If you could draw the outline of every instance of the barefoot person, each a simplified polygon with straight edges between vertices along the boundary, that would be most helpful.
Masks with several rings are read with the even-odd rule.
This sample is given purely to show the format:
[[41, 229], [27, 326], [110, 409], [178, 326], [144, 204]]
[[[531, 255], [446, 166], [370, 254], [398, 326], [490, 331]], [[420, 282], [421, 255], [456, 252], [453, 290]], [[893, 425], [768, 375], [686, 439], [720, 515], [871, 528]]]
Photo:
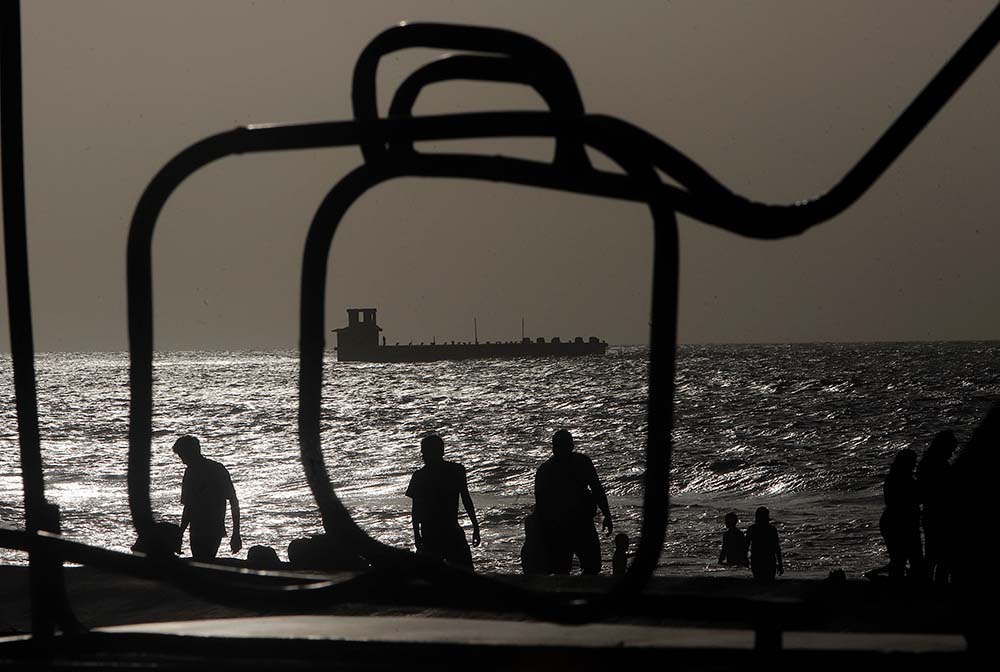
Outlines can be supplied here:
[[480, 532], [473, 501], [468, 489], [466, 471], [463, 465], [444, 460], [444, 442], [437, 434], [432, 434], [421, 440], [421, 455], [425, 465], [413, 474], [405, 494], [412, 499], [411, 515], [415, 542], [418, 552], [434, 555], [444, 561], [472, 569], [473, 563], [470, 549], [464, 532], [457, 518], [458, 502], [460, 498], [473, 526], [473, 546], [480, 545]]
[[210, 561], [216, 557], [222, 538], [226, 535], [225, 518], [227, 499], [232, 512], [233, 530], [229, 546], [234, 554], [243, 548], [240, 532], [240, 508], [230, 474], [222, 464], [202, 456], [199, 440], [195, 436], [183, 435], [174, 443], [173, 450], [186, 466], [182, 484], [181, 502], [183, 506], [181, 525], [181, 536], [190, 524], [190, 543], [193, 559], [200, 561]]

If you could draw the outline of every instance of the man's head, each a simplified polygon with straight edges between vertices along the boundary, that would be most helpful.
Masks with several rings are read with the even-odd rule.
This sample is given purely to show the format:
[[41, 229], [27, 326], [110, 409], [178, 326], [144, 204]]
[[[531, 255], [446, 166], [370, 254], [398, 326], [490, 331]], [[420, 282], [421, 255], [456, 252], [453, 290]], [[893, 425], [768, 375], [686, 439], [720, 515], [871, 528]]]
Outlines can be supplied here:
[[196, 437], [189, 435], [185, 435], [178, 438], [173, 446], [173, 450], [184, 463], [188, 464], [193, 460], [201, 456], [200, 442]]
[[555, 433], [552, 438], [552, 443], [553, 453], [556, 455], [566, 455], [573, 451], [574, 445], [573, 439], [569, 431], [564, 429], [556, 432]]
[[435, 434], [430, 434], [421, 440], [421, 454], [425, 463], [431, 463], [443, 460], [444, 452], [444, 446], [442, 438]]
[[911, 449], [903, 449], [898, 451], [890, 467], [889, 475], [897, 478], [912, 476], [913, 471], [917, 463], [917, 455], [915, 451]]
[[726, 527], [731, 529], [736, 527], [739, 521], [738, 515], [734, 512], [730, 512], [725, 515], [724, 520]]
[[767, 523], [770, 521], [769, 512], [769, 508], [761, 506], [755, 512], [755, 523]]
[[949, 428], [941, 431], [936, 435], [927, 451], [927, 454], [945, 460], [950, 459], [954, 453], [957, 447], [957, 440], [954, 434]]

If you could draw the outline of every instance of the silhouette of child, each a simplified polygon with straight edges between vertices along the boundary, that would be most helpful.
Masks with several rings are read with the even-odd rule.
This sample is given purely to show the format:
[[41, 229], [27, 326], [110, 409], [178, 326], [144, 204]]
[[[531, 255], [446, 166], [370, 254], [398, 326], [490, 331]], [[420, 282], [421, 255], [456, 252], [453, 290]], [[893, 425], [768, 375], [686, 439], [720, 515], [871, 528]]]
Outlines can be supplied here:
[[736, 526], [739, 521], [736, 512], [729, 512], [724, 519], [726, 530], [723, 535], [722, 546], [718, 562], [721, 564], [736, 565], [744, 567], [748, 566], [747, 553], [747, 542], [745, 536]]
[[547, 556], [544, 544], [543, 532], [540, 528], [540, 523], [534, 509], [524, 518], [525, 540], [521, 549], [520, 558], [523, 573], [527, 575], [547, 573]]
[[755, 523], [748, 528], [746, 535], [751, 570], [755, 579], [766, 582], [774, 581], [776, 572], [778, 576], [784, 574], [783, 561], [777, 531], [770, 521], [769, 510], [765, 507], [759, 507], [755, 513]]
[[612, 561], [613, 575], [618, 576], [626, 573], [628, 565], [627, 558], [630, 557], [628, 550], [630, 540], [627, 534], [623, 533], [619, 533], [614, 537], [615, 549]]

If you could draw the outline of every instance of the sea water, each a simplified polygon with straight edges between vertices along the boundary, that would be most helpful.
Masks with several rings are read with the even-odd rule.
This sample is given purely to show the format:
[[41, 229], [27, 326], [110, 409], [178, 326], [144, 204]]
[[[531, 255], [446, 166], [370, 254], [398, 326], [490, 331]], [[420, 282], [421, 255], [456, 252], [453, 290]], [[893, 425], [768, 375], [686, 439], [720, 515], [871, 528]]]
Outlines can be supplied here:
[[[886, 560], [878, 528], [882, 479], [895, 451], [909, 447], [922, 452], [938, 429], [952, 428], [962, 443], [1000, 392], [1000, 342], [954, 343], [742, 345], [691, 345], [678, 348], [670, 522], [658, 574], [746, 573], [716, 565], [726, 512], [736, 511], [744, 528], [759, 505], [769, 507], [780, 536], [789, 573], [822, 577], [837, 567], [854, 576]], [[326, 365], [322, 421], [323, 451], [334, 488], [360, 525], [374, 538], [404, 548], [413, 548], [406, 484], [420, 464], [419, 438], [432, 431], [444, 437], [447, 458], [465, 464], [482, 529], [482, 544], [472, 552], [479, 571], [518, 573], [524, 518], [533, 503], [533, 472], [550, 454], [551, 433], [562, 427], [572, 431], [579, 450], [590, 455], [607, 490], [617, 530], [631, 534], [634, 548], [640, 526], [644, 467], [648, 350], [644, 347], [612, 347], [606, 355], [583, 358], [496, 360], [410, 364], [339, 363], [331, 353]], [[182, 465], [170, 449], [177, 436], [189, 433], [201, 438], [204, 454], [225, 464], [233, 476], [242, 511], [243, 556], [252, 544], [270, 545], [286, 560], [289, 541], [323, 530], [300, 464], [297, 439], [297, 356], [295, 352], [158, 352], [155, 363], [152, 501], [156, 516], [179, 523]], [[61, 507], [63, 532], [72, 539], [126, 552], [134, 540], [127, 498], [128, 357], [123, 353], [51, 353], [36, 356], [38, 399], [47, 497]], [[0, 419], [0, 523], [22, 525], [22, 495], [10, 359], [0, 364], [0, 386], [5, 402]], [[0, 549], [0, 562], [25, 563], [25, 554]], [[611, 540], [604, 538], [605, 571], [610, 571]], [[459, 517], [472, 536], [464, 511]]]

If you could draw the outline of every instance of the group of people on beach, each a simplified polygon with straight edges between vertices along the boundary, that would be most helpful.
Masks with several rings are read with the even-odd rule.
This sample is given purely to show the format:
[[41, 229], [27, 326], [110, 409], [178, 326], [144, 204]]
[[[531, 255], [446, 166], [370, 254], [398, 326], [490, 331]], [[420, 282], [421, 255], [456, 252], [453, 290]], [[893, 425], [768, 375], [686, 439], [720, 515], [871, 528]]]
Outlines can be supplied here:
[[891, 579], [914, 578], [946, 583], [950, 579], [950, 570], [947, 560], [948, 516], [950, 460], [958, 445], [952, 430], [943, 430], [936, 435], [918, 463], [917, 453], [911, 449], [900, 450], [895, 456], [883, 484], [884, 508], [879, 521], [879, 527], [889, 555], [889, 564], [865, 573], [870, 579], [886, 573]]
[[[598, 509], [603, 513], [602, 529], [609, 535], [613, 532], [613, 520], [606, 493], [592, 461], [587, 455], [574, 451], [575, 444], [569, 430], [559, 430], [552, 436], [552, 456], [537, 468], [534, 481], [535, 506], [525, 520], [525, 539], [520, 559], [525, 574], [569, 574], [576, 557], [583, 574], [599, 574], [602, 564], [601, 543], [593, 520]], [[440, 436], [432, 433], [421, 441], [421, 455], [425, 465], [413, 474], [406, 492], [412, 501], [412, 525], [417, 551], [469, 569], [473, 567], [471, 552], [465, 534], [456, 517], [457, 504], [460, 499], [472, 525], [473, 546], [480, 544], [480, 530], [463, 465], [444, 460], [444, 443]], [[626, 570], [628, 536], [620, 533], [616, 538], [616, 549], [612, 564], [615, 574]]]
[[755, 579], [764, 582], [774, 581], [777, 575], [784, 575], [784, 564], [777, 530], [771, 522], [769, 508], [761, 506], [755, 511], [755, 522], [747, 528], [745, 533], [737, 528], [739, 518], [735, 512], [728, 513], [724, 519], [726, 528], [718, 561], [721, 564], [749, 567]]
[[[529, 574], [569, 574], [575, 556], [583, 574], [599, 574], [602, 564], [601, 542], [593, 522], [598, 508], [603, 514], [602, 528], [609, 536], [613, 531], [613, 518], [604, 487], [589, 456], [575, 451], [573, 437], [567, 430], [559, 430], [552, 436], [552, 455], [536, 470], [534, 486], [535, 505], [525, 521], [525, 540], [521, 553], [522, 569]], [[435, 433], [422, 438], [420, 450], [424, 465], [413, 474], [404, 494], [412, 500], [411, 517], [416, 551], [471, 570], [474, 566], [470, 546], [457, 516], [460, 501], [472, 524], [472, 546], [481, 544], [480, 528], [463, 464], [444, 460], [444, 441]], [[227, 504], [232, 516], [231, 552], [242, 550], [240, 506], [231, 475], [224, 465], [203, 455], [198, 438], [187, 434], [177, 439], [172, 450], [185, 465], [181, 491], [182, 514], [180, 526], [170, 523], [158, 523], [156, 530], [161, 545], [179, 554], [184, 533], [189, 530], [191, 553], [195, 561], [213, 561], [227, 532], [225, 524]], [[342, 568], [353, 563], [343, 549], [335, 549], [321, 538], [294, 540], [289, 546], [289, 562], [300, 560], [317, 568], [324, 561], [315, 555], [339, 553], [338, 563]], [[612, 564], [615, 575], [626, 572], [629, 537], [621, 532], [616, 537]], [[276, 552], [268, 547], [254, 546], [248, 553], [248, 562], [265, 566], [279, 562]], [[140, 537], [132, 550], [145, 551], [153, 546]]]
[[[602, 566], [601, 541], [594, 523], [598, 510], [603, 514], [602, 530], [610, 536], [615, 528], [605, 489], [589, 456], [575, 450], [573, 436], [563, 428], [552, 435], [552, 455], [537, 468], [534, 479], [534, 507], [524, 520], [525, 536], [519, 559], [525, 574], [569, 574], [575, 557], [583, 574], [598, 574]], [[914, 449], [899, 450], [882, 485], [885, 506], [878, 524], [889, 555], [889, 564], [865, 573], [869, 579], [886, 574], [892, 579], [911, 578], [948, 582], [953, 572], [948, 560], [950, 539], [949, 498], [954, 498], [950, 461], [958, 442], [950, 430], [939, 431], [919, 461]], [[432, 433], [422, 439], [420, 450], [424, 465], [414, 473], [404, 494], [412, 500], [411, 517], [416, 551], [472, 570], [472, 552], [458, 517], [458, 502], [462, 503], [472, 525], [472, 546], [481, 544], [480, 528], [463, 464], [444, 460], [444, 441]], [[213, 561], [227, 532], [225, 523], [227, 504], [232, 516], [231, 552], [242, 550], [240, 506], [232, 478], [225, 466], [202, 455], [199, 439], [186, 434], [177, 439], [172, 449], [186, 466], [181, 489], [182, 516], [180, 525], [159, 522], [156, 532], [168, 548], [179, 554], [184, 533], [189, 530], [192, 557], [199, 561]], [[737, 513], [727, 513], [719, 564], [749, 567], [756, 580], [771, 581], [785, 572], [779, 538], [766, 507], [757, 508], [754, 523], [741, 532]], [[318, 569], [333, 558], [340, 568], [366, 565], [363, 559], [319, 536], [293, 541], [289, 546], [289, 561]], [[615, 575], [626, 572], [629, 556], [629, 537], [622, 533], [615, 535], [612, 568]], [[248, 554], [248, 561], [264, 566], [281, 564], [275, 550], [255, 545]], [[150, 544], [139, 538], [132, 550], [144, 551]]]

